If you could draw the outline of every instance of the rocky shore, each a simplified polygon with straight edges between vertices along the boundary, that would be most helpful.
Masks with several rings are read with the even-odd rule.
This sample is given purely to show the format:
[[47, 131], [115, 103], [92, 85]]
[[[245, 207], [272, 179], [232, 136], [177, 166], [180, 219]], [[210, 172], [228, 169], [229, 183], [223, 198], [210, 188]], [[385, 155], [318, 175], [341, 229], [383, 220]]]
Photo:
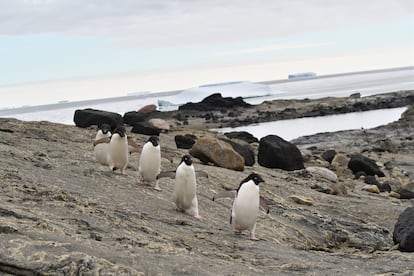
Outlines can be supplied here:
[[[393, 241], [394, 227], [401, 213], [412, 205], [412, 200], [399, 198], [403, 188], [413, 192], [414, 158], [414, 108], [412, 104], [399, 121], [372, 129], [336, 132], [303, 137], [290, 142], [298, 147], [304, 160], [304, 169], [286, 170], [263, 167], [257, 162], [240, 170], [229, 169], [194, 159], [196, 169], [206, 171], [210, 177], [198, 179], [198, 195], [200, 220], [176, 211], [172, 199], [174, 180], [165, 178], [160, 181], [162, 193], [140, 182], [138, 171], [139, 154], [131, 154], [126, 176], [115, 173], [95, 161], [92, 143], [97, 130], [95, 126], [83, 128], [46, 122], [24, 122], [13, 119], [0, 119], [0, 272], [21, 275], [254, 275], [411, 275], [414, 270], [414, 254], [400, 251]], [[169, 122], [171, 128], [159, 134], [162, 150], [174, 157], [173, 164], [163, 158], [162, 170], [174, 170], [183, 155], [189, 153], [188, 149], [177, 148], [175, 140], [176, 135], [191, 136], [196, 140], [219, 135], [208, 130], [213, 127], [270, 120], [280, 116], [287, 118], [342, 111], [351, 106], [365, 108], [372, 105], [357, 103], [367, 100], [356, 96], [344, 99], [299, 100], [266, 102], [259, 106], [235, 108], [209, 112], [194, 111], [154, 112], [147, 118], [161, 118]], [[270, 214], [260, 211], [256, 232], [261, 241], [249, 241], [247, 232], [236, 236], [231, 230], [229, 222], [232, 201], [228, 198], [212, 202], [213, 195], [221, 190], [235, 188], [250, 172], [258, 172], [266, 182], [261, 185], [261, 195], [268, 200]], [[366, 178], [357, 178], [347, 165], [353, 154], [361, 154], [375, 161], [385, 177], [374, 177], [375, 181], [390, 185], [391, 191], [382, 192], [371, 187]], [[383, 95], [372, 96], [371, 101], [405, 107], [413, 98], [412, 91], [393, 94], [386, 101]], [[147, 135], [132, 133], [128, 126], [128, 135], [141, 146], [147, 139]], [[260, 142], [253, 142], [249, 144], [257, 158]], [[326, 152], [334, 150], [337, 160], [326, 160]]]

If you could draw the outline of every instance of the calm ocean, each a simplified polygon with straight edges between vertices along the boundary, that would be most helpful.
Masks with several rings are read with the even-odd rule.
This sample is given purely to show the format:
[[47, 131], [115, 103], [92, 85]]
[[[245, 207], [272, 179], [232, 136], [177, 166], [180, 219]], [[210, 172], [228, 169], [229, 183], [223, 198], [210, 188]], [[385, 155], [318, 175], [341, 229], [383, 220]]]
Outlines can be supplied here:
[[[138, 109], [149, 104], [156, 104], [160, 110], [167, 110], [176, 109], [179, 105], [190, 101], [195, 102], [199, 101], [211, 94], [219, 92], [224, 96], [243, 96], [246, 102], [257, 105], [265, 100], [279, 99], [335, 97], [350, 96], [348, 95], [359, 92], [362, 96], [404, 90], [414, 90], [414, 67], [396, 69], [325, 76], [313, 78], [290, 80], [283, 80], [255, 83], [245, 81], [206, 85], [180, 91], [158, 94], [131, 95], [112, 99], [96, 100], [80, 102], [64, 102], [53, 105], [0, 110], [0, 117], [11, 117], [26, 121], [39, 121], [44, 120], [59, 123], [73, 125], [73, 116], [76, 109], [91, 108], [116, 112], [122, 115], [126, 112]], [[404, 108], [387, 110], [371, 111], [376, 113], [363, 112], [314, 118], [299, 119], [262, 124], [240, 128], [256, 134], [258, 138], [268, 134], [276, 134], [288, 140], [304, 135], [308, 135], [313, 133], [348, 129], [369, 128], [388, 123], [399, 118]], [[295, 126], [294, 130], [289, 127], [293, 122]], [[343, 126], [343, 128], [337, 129], [335, 125]]]

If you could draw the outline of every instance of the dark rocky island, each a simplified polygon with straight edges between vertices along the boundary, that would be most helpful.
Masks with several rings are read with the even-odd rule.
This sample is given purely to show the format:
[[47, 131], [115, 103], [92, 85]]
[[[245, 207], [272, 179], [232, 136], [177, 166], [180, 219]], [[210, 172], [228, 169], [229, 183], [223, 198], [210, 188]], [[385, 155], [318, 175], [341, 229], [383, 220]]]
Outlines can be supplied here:
[[[412, 232], [404, 222], [411, 220], [403, 215], [397, 231], [404, 236], [395, 237], [394, 228], [402, 213], [412, 214], [412, 202], [414, 166], [414, 108], [412, 104], [399, 121], [373, 129], [346, 131], [302, 137], [290, 142], [299, 149], [303, 158], [304, 169], [288, 170], [263, 167], [257, 162], [240, 170], [228, 169], [194, 158], [196, 169], [208, 172], [209, 178], [198, 178], [198, 193], [200, 220], [176, 211], [172, 199], [174, 180], [165, 178], [160, 181], [162, 193], [140, 182], [137, 169], [139, 154], [131, 154], [126, 176], [111, 172], [106, 166], [99, 165], [94, 159], [92, 142], [96, 133], [96, 126], [82, 128], [45, 122], [24, 122], [13, 119], [0, 119], [0, 272], [21, 275], [234, 275], [255, 275], [260, 273], [268, 275], [410, 275], [414, 269], [414, 255], [410, 251]], [[372, 106], [361, 97], [335, 99], [275, 101], [252, 107], [239, 107], [218, 111], [208, 111], [211, 117], [205, 118], [206, 111], [183, 110], [171, 112], [151, 112], [148, 118], [162, 118], [170, 123], [172, 129], [160, 132], [161, 149], [174, 157], [173, 163], [163, 159], [162, 170], [174, 170], [183, 154], [187, 154], [189, 149], [177, 148], [175, 136], [191, 137], [196, 141], [202, 138], [223, 139], [222, 135], [210, 132], [209, 128], [243, 123], [341, 112], [349, 107], [365, 109]], [[236, 236], [231, 230], [229, 222], [232, 201], [228, 199], [212, 202], [213, 195], [224, 189], [234, 189], [250, 172], [258, 172], [266, 182], [261, 184], [261, 195], [265, 197], [270, 207], [270, 214], [260, 211], [256, 232], [261, 241], [249, 241], [247, 232]], [[350, 159], [359, 153], [373, 161], [384, 176], [356, 174], [348, 166]], [[381, 108], [410, 105], [413, 99], [413, 92], [394, 93], [389, 102], [384, 95], [372, 96], [370, 102], [376, 101]], [[146, 135], [127, 132], [131, 139], [141, 145], [148, 139]], [[260, 141], [251, 140], [250, 146], [257, 158]], [[379, 189], [387, 184], [391, 189]], [[241, 143], [239, 139], [231, 138], [234, 142]]]

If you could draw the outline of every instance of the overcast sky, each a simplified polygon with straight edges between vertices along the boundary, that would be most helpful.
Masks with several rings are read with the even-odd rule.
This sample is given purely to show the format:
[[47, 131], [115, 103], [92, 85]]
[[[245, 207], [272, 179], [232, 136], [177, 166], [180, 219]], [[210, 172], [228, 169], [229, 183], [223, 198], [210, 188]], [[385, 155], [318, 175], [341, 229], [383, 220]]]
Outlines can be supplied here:
[[414, 65], [414, 0], [382, 0], [372, 1], [350, 0], [232, 0], [228, 1], [204, 0], [117, 0], [0, 0], [0, 92], [17, 92], [16, 88], [27, 89], [30, 84], [32, 89], [47, 89], [46, 84], [59, 82], [84, 94], [86, 87], [101, 87], [106, 96], [144, 90], [157, 91], [184, 88], [194, 85], [218, 81], [250, 80], [254, 81], [284, 78], [290, 73], [311, 71], [322, 74]]

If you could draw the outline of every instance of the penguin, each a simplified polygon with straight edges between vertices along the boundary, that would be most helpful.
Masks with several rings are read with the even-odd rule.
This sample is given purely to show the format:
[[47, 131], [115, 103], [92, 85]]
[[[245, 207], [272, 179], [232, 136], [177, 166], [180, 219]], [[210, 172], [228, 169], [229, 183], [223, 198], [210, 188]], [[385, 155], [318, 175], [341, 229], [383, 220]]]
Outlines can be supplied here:
[[111, 137], [109, 144], [109, 166], [112, 171], [119, 169], [124, 176], [125, 173], [125, 168], [127, 167], [129, 160], [129, 156], [128, 141], [125, 127], [119, 125], [114, 131]]
[[173, 200], [176, 206], [176, 210], [182, 212], [188, 213], [198, 219], [202, 218], [199, 214], [198, 206], [198, 202], [196, 193], [197, 185], [196, 181], [196, 177], [208, 177], [207, 173], [200, 171], [195, 171], [192, 159], [190, 155], [184, 155], [181, 160], [175, 172], [164, 172], [160, 173], [157, 177], [158, 179], [162, 177], [168, 176], [172, 178], [175, 178], [175, 182], [173, 196]]
[[235, 233], [240, 233], [247, 229], [250, 233], [250, 239], [254, 241], [260, 240], [255, 235], [257, 216], [258, 216], [259, 206], [266, 210], [269, 214], [269, 209], [265, 199], [260, 195], [259, 183], [264, 182], [261, 176], [256, 173], [252, 173], [241, 181], [237, 190], [229, 191], [224, 191], [215, 195], [213, 201], [220, 198], [227, 197], [234, 197], [230, 220], [230, 224], [231, 224]]
[[[109, 140], [112, 134], [111, 135], [110, 126], [107, 124], [102, 124], [99, 128], [94, 141], [94, 150], [95, 160], [101, 164], [104, 165], [108, 166], [109, 164]], [[102, 141], [102, 143], [97, 143], [98, 141]]]
[[138, 168], [140, 175], [141, 180], [147, 182], [155, 182], [154, 190], [162, 191], [161, 190], [158, 183], [159, 181], [157, 178], [161, 170], [161, 152], [160, 148], [159, 139], [157, 136], [150, 136], [149, 138], [142, 148], [142, 149], [139, 161], [139, 166]]

